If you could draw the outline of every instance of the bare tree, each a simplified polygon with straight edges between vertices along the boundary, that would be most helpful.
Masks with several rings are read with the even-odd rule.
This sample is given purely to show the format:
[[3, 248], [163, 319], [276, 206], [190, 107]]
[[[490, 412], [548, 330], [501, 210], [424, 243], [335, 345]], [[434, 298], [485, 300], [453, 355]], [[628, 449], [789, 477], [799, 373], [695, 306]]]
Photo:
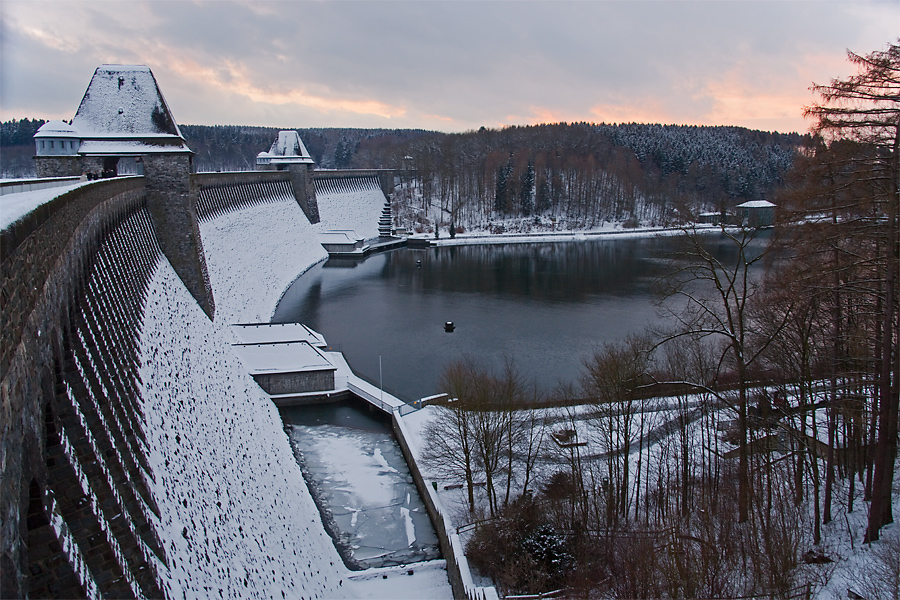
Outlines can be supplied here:
[[[723, 223], [717, 236], [713, 236], [706, 230], [685, 227], [681, 240], [683, 245], [679, 253], [681, 263], [668, 278], [667, 297], [681, 297], [685, 302], [683, 311], [672, 313], [678, 324], [674, 332], [665, 336], [666, 343], [687, 339], [721, 344], [722, 351], [718, 361], [717, 379], [723, 367], [731, 369], [736, 380], [736, 400], [728, 401], [727, 395], [716, 392], [718, 399], [729, 403], [737, 414], [738, 440], [739, 523], [749, 519], [752, 496], [748, 445], [749, 439], [748, 405], [751, 371], [764, 351], [785, 325], [781, 322], [764, 338], [751, 317], [751, 306], [759, 291], [758, 275], [753, 270], [760, 266], [768, 250], [768, 245], [755, 228], [728, 228]], [[714, 391], [707, 382], [689, 382], [700, 389]], [[724, 242], [724, 252], [713, 252], [712, 243]]]
[[647, 374], [650, 357], [648, 349], [650, 345], [646, 338], [628, 337], [623, 343], [606, 344], [585, 361], [585, 374], [582, 380], [582, 390], [584, 395], [595, 400], [595, 414], [591, 421], [598, 433], [606, 456], [608, 484], [606, 488], [607, 527], [615, 525], [619, 518], [628, 519], [631, 497], [630, 458], [633, 443], [639, 440], [637, 421], [643, 418], [639, 412], [637, 391]]

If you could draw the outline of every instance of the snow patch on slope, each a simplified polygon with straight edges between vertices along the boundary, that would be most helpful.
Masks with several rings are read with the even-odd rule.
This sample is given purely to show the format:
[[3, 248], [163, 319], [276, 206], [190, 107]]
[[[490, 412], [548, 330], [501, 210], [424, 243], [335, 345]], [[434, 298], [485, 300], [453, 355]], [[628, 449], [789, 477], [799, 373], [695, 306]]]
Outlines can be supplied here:
[[259, 204], [228, 213], [200, 224], [201, 237], [215, 303], [215, 318], [217, 323], [229, 324], [234, 323], [268, 322], [284, 290], [301, 274], [313, 265], [327, 257], [327, 253], [318, 241], [317, 233], [293, 199]]
[[354, 230], [359, 237], [366, 239], [378, 237], [378, 221], [380, 217], [386, 200], [382, 191], [377, 188], [353, 191], [317, 193], [317, 201], [320, 218], [320, 222], [314, 226], [318, 232], [322, 232], [334, 230]]
[[231, 350], [226, 331], [209, 322], [167, 261], [161, 260], [148, 293], [141, 339], [141, 375], [149, 461], [155, 477], [154, 494], [162, 513], [157, 529], [170, 566], [160, 571], [168, 597], [279, 597], [302, 598], [343, 596], [340, 584], [346, 572], [332, 543], [323, 528], [317, 510], [298, 469], [276, 408], [247, 374]]

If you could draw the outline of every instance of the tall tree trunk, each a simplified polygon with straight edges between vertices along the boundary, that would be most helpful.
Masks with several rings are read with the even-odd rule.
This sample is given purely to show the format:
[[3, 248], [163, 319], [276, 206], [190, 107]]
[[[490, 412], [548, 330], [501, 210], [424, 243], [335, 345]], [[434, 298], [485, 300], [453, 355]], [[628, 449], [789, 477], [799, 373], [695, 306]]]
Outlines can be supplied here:
[[887, 204], [887, 237], [885, 295], [881, 326], [882, 332], [881, 362], [879, 366], [880, 407], [879, 414], [879, 434], [874, 467], [872, 500], [866, 537], [866, 543], [879, 539], [879, 529], [892, 521], [891, 498], [894, 468], [897, 452], [898, 416], [900, 409], [900, 395], [898, 385], [900, 353], [895, 353], [894, 340], [896, 333], [894, 329], [894, 312], [897, 272], [898, 232], [898, 204], [900, 200], [900, 174], [896, 173], [900, 165], [900, 124], [895, 138], [891, 196]]

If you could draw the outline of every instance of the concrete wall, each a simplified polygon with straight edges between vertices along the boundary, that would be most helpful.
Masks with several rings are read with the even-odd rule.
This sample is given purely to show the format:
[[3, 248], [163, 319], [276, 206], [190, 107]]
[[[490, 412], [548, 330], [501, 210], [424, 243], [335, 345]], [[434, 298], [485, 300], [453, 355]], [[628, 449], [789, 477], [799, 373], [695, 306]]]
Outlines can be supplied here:
[[262, 389], [271, 395], [293, 394], [309, 392], [334, 390], [335, 386], [334, 370], [321, 371], [269, 374], [257, 374], [253, 376]]
[[2, 343], [0, 347], [0, 395], [2, 438], [0, 449], [0, 522], [0, 596], [73, 597], [95, 594], [113, 596], [161, 596], [155, 565], [166, 558], [151, 524], [155, 505], [146, 482], [154, 476], [147, 469], [142, 443], [135, 350], [144, 288], [160, 254], [146, 207], [146, 196], [140, 179], [105, 180], [73, 191], [43, 207], [2, 234]]

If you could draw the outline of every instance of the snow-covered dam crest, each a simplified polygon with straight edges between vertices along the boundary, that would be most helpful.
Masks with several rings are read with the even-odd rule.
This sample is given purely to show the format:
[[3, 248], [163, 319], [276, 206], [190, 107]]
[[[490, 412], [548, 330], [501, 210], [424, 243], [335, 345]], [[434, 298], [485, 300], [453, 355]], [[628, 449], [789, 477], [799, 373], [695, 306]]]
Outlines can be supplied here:
[[[268, 320], [282, 292], [300, 273], [326, 256], [286, 177], [275, 175], [250, 182], [235, 175], [235, 185], [198, 186], [198, 226], [208, 285], [215, 299], [215, 318], [211, 321], [163, 252], [142, 177], [95, 182], [62, 195], [2, 230], [2, 405], [0, 573], [4, 596], [239, 597], [338, 598], [360, 595], [325, 530], [295, 460], [277, 410], [232, 352], [231, 323]], [[369, 207], [349, 207], [349, 215], [370, 213]]]

